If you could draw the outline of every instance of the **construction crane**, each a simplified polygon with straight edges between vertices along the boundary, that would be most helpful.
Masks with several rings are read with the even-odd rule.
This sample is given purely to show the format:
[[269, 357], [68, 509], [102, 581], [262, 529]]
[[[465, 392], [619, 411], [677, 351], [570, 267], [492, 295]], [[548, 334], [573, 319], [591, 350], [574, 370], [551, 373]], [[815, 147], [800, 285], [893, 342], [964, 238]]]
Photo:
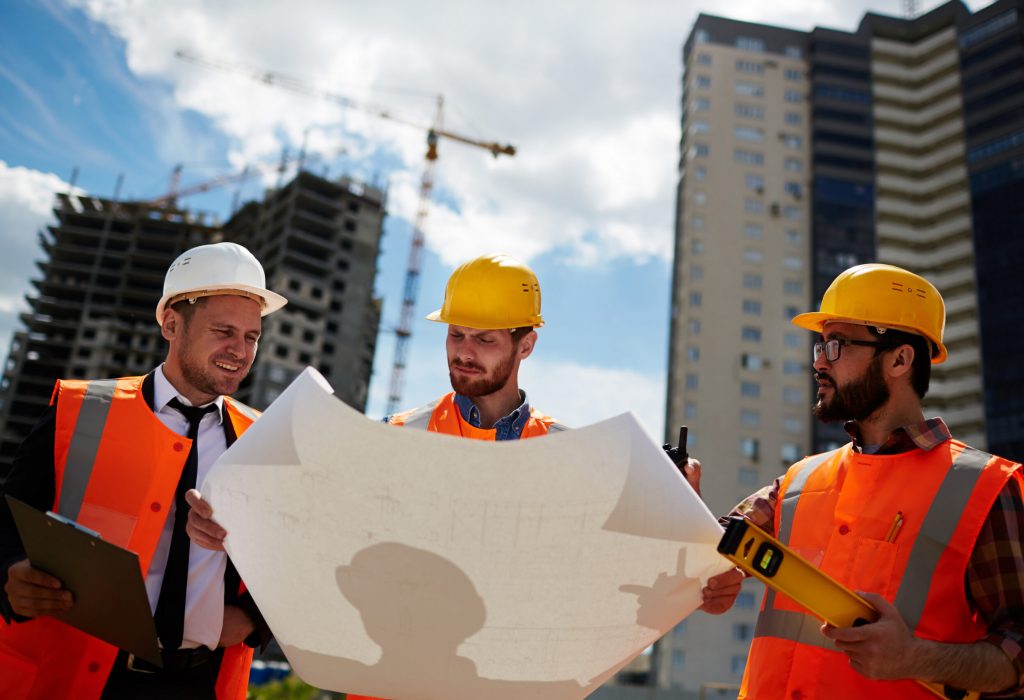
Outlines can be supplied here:
[[515, 156], [515, 146], [471, 138], [443, 129], [444, 100], [442, 95], [436, 95], [436, 109], [433, 124], [429, 126], [394, 114], [382, 107], [357, 101], [343, 95], [312, 86], [299, 79], [284, 74], [263, 70], [242, 64], [205, 58], [189, 51], [179, 50], [174, 53], [179, 59], [208, 68], [239, 74], [266, 85], [334, 102], [346, 108], [358, 110], [389, 121], [426, 131], [427, 147], [420, 187], [420, 193], [404, 281], [402, 307], [396, 332], [396, 341], [386, 413], [391, 415], [399, 408], [404, 384], [404, 373], [407, 362], [408, 344], [412, 334], [413, 316], [418, 292], [423, 250], [425, 240], [424, 229], [432, 194], [435, 165], [438, 158], [438, 142], [442, 138], [487, 150], [496, 158], [500, 155]]

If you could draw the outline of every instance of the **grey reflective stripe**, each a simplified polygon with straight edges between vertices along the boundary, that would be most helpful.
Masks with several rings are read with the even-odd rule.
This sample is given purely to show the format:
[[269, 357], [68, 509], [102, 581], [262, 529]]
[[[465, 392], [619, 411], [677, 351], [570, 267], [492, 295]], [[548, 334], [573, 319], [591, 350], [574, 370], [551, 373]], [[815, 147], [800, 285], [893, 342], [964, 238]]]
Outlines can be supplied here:
[[96, 380], [88, 383], [82, 405], [70, 440], [61, 488], [61, 495], [57, 510], [61, 515], [73, 519], [77, 519], [84, 497], [85, 491], [89, 482], [111, 404], [117, 384], [117, 380]]
[[412, 410], [407, 416], [402, 424], [403, 427], [423, 430], [427, 429], [432, 415], [439, 401], [435, 401], [434, 403]]
[[556, 422], [547, 425], [547, 432], [551, 433], [561, 432], [566, 431], [571, 429], [563, 424]]
[[834, 642], [822, 634], [820, 630], [823, 623], [812, 616], [800, 612], [772, 609], [765, 609], [760, 614], [756, 624], [754, 637], [775, 637], [825, 649], [836, 651]]
[[803, 466], [790, 482], [779, 506], [781, 510], [780, 517], [780, 525], [776, 537], [785, 544], [789, 543], [794, 516], [803, 489], [810, 475], [836, 454], [838, 450], [827, 452], [807, 458]]
[[913, 545], [903, 577], [894, 602], [910, 629], [915, 630], [921, 618], [938, 562], [949, 543], [965, 509], [984, 467], [992, 457], [968, 446], [950, 467], [931, 504]]

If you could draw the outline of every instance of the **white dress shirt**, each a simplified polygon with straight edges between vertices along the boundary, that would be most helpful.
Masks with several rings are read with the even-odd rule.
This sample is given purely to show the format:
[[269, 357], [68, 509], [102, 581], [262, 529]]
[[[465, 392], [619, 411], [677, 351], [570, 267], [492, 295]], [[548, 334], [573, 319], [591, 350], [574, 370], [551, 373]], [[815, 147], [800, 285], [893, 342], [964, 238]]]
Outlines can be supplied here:
[[[182, 648], [206, 647], [217, 649], [223, 624], [224, 604], [224, 577], [227, 559], [226, 554], [205, 549], [190, 542], [189, 560], [184, 627]], [[198, 460], [197, 485], [201, 485], [214, 462], [227, 448], [223, 424], [223, 397], [218, 396], [214, 402], [219, 409], [202, 417], [198, 433]], [[193, 404], [177, 392], [165, 376], [161, 366], [154, 371], [154, 408], [157, 418], [172, 431], [185, 437], [188, 432], [188, 422], [180, 412], [166, 405], [175, 397], [187, 406]], [[151, 610], [155, 613], [163, 580], [171, 543], [176, 507], [172, 500], [145, 582]]]

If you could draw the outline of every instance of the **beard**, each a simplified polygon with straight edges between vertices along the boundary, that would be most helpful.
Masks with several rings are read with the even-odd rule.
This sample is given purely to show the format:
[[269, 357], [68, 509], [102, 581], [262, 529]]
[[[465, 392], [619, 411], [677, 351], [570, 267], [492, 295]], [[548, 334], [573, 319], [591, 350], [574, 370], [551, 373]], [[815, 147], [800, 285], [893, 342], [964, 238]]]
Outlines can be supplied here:
[[[186, 331], [186, 340], [179, 349], [177, 360], [184, 380], [193, 388], [201, 393], [214, 396], [221, 395], [231, 395], [235, 393], [243, 379], [248, 375], [249, 367], [242, 366], [236, 373], [226, 376], [216, 374], [208, 368], [207, 359], [198, 357], [189, 352], [188, 331]], [[215, 358], [232, 365], [239, 365], [243, 363], [235, 359], [223, 358]]]
[[862, 421], [871, 415], [889, 400], [890, 393], [882, 375], [880, 356], [873, 360], [864, 376], [841, 387], [837, 386], [828, 374], [815, 372], [815, 379], [824, 378], [832, 383], [833, 393], [831, 400], [827, 404], [820, 396], [812, 411], [816, 418], [826, 423], [851, 420]]
[[508, 382], [513, 370], [515, 354], [515, 349], [511, 354], [503, 360], [491, 371], [486, 373], [482, 376], [471, 378], [458, 376], [451, 371], [451, 367], [463, 367], [469, 369], [485, 370], [482, 366], [474, 363], [467, 363], [454, 359], [449, 361], [450, 373], [449, 371], [450, 382], [453, 390], [462, 395], [471, 398], [492, 394], [503, 388]]

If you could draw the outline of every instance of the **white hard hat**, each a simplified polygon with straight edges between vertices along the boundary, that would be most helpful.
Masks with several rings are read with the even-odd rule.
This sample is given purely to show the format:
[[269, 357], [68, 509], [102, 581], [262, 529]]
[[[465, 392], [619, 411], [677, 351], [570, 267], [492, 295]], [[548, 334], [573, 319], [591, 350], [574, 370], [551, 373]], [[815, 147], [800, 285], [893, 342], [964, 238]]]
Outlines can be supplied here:
[[157, 322], [162, 324], [162, 316], [165, 308], [184, 299], [195, 299], [200, 297], [226, 294], [250, 297], [262, 305], [262, 317], [279, 309], [288, 302], [284, 297], [267, 289], [264, 270], [258, 260], [243, 246], [228, 241], [195, 247], [182, 253], [169, 267], [165, 277], [162, 297], [156, 309]]

